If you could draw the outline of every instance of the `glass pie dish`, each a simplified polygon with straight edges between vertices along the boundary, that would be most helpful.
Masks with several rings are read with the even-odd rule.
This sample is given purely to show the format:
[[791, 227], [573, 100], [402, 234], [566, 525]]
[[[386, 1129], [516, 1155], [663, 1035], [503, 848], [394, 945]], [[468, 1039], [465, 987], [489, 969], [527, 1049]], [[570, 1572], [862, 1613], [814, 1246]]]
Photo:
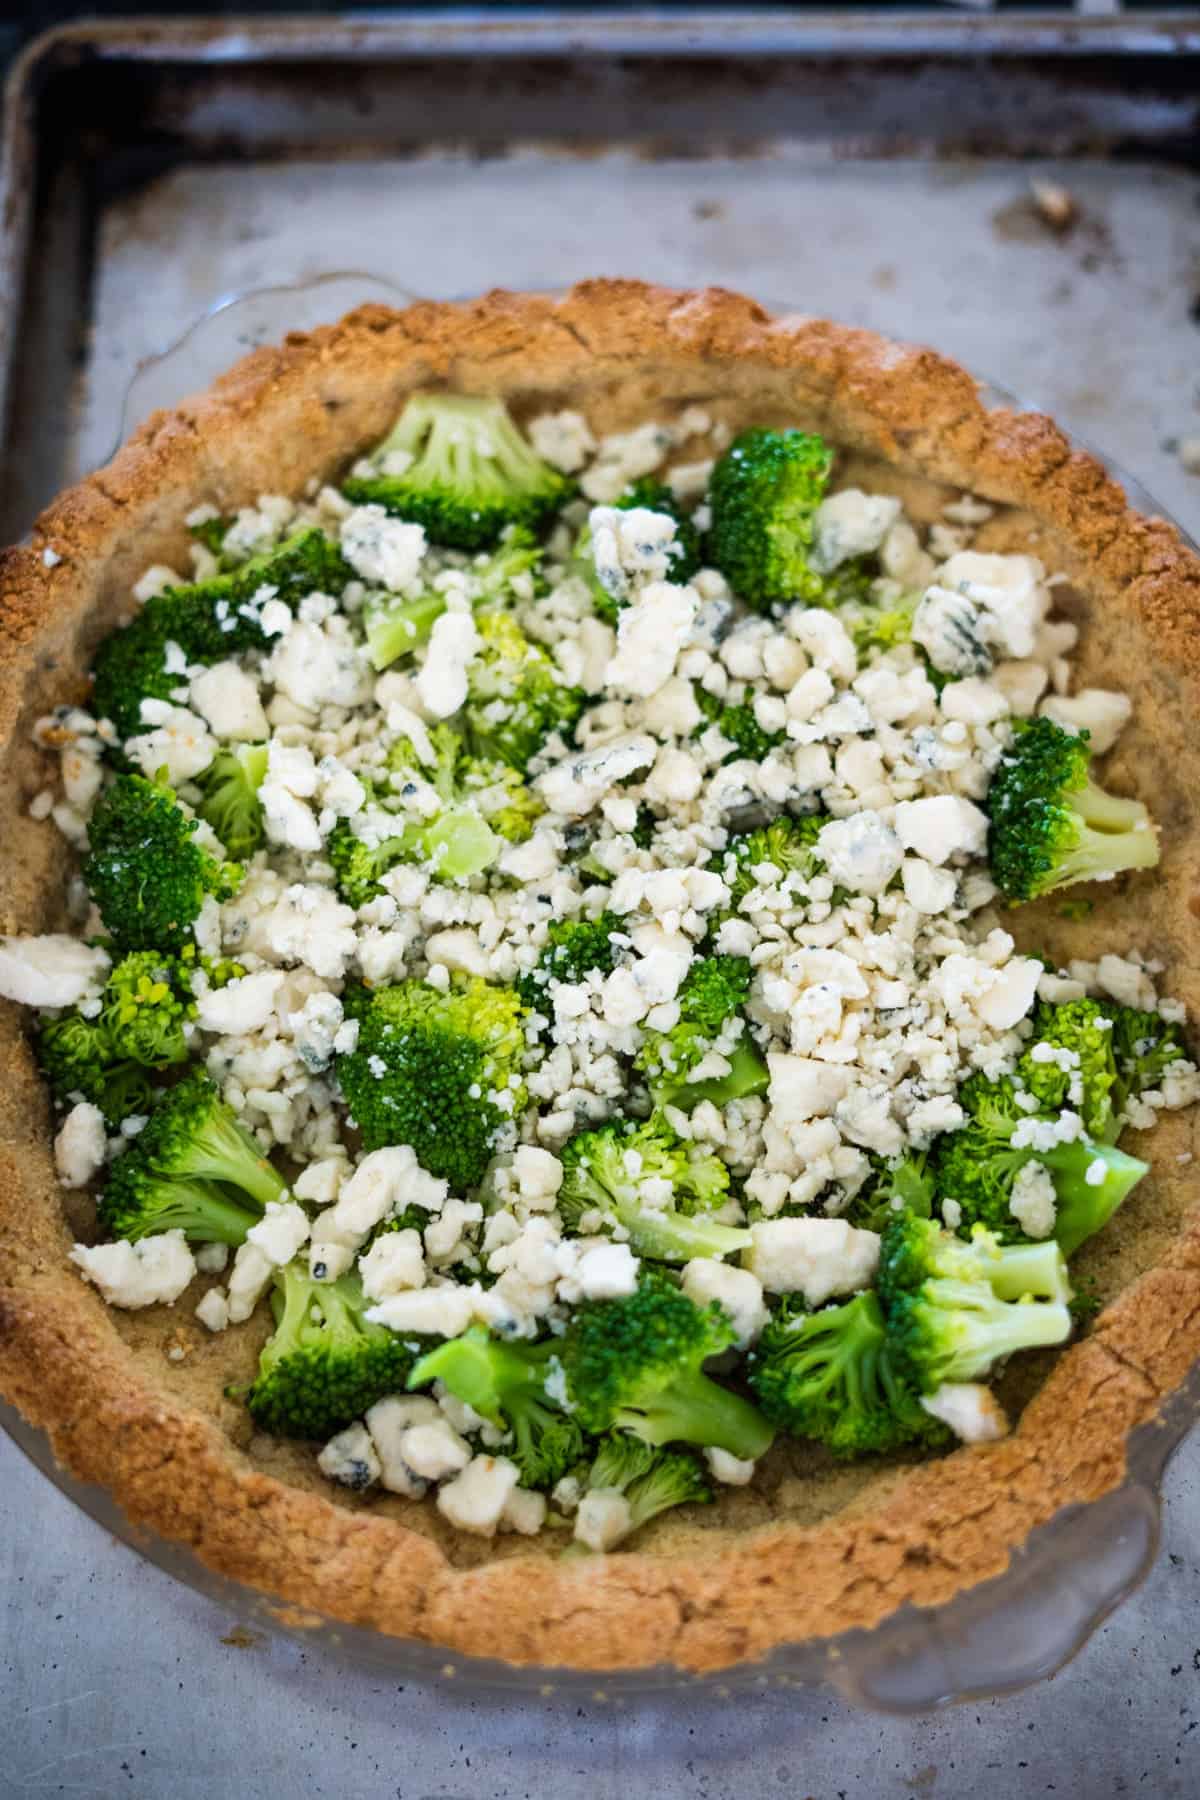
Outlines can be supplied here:
[[[716, 1686], [829, 1683], [858, 1705], [910, 1712], [967, 1696], [1003, 1693], [1049, 1673], [1069, 1657], [1150, 1566], [1157, 1538], [1158, 1485], [1166, 1458], [1192, 1420], [1199, 1388], [1194, 1381], [1171, 1401], [1162, 1417], [1130, 1440], [1128, 1476], [1119, 1488], [1092, 1504], [1063, 1509], [1031, 1535], [1000, 1578], [980, 1583], [936, 1610], [901, 1609], [873, 1630], [788, 1645], [759, 1662], [698, 1679], [653, 1666], [602, 1678], [604, 1692], [630, 1693], [706, 1680]], [[452, 1671], [479, 1686], [596, 1689], [596, 1676], [448, 1658], [436, 1648], [339, 1625], [318, 1615], [279, 1604], [213, 1574], [182, 1548], [132, 1530], [105, 1493], [67, 1478], [55, 1467], [44, 1441], [13, 1418], [12, 1434], [33, 1460], [94, 1518], [156, 1563], [255, 1624], [311, 1633], [353, 1658], [422, 1678]], [[139, 368], [124, 406], [126, 422], [205, 384], [249, 346], [342, 312], [354, 299], [413, 298], [369, 277], [338, 274], [300, 288], [270, 289], [224, 304], [205, 317], [173, 348]], [[1136, 484], [1121, 477], [1134, 505], [1155, 510]], [[990, 388], [985, 405], [1013, 404], [1008, 396]]]

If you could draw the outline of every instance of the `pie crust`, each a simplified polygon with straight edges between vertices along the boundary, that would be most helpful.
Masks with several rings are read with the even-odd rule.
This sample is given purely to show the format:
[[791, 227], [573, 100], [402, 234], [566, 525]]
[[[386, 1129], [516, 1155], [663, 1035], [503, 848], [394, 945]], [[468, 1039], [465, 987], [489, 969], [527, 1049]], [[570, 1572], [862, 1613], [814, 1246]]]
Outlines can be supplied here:
[[[927, 1608], [1001, 1571], [1028, 1533], [1066, 1505], [1094, 1500], [1122, 1481], [1129, 1432], [1154, 1415], [1200, 1354], [1200, 1231], [1192, 1114], [1166, 1115], [1152, 1136], [1153, 1174], [1079, 1265], [1110, 1301], [1088, 1334], [1057, 1358], [1028, 1359], [1011, 1392], [1028, 1401], [1012, 1437], [929, 1461], [839, 1468], [803, 1445], [774, 1450], [753, 1490], [726, 1490], [716, 1505], [651, 1526], [633, 1551], [563, 1561], [560, 1540], [462, 1539], [427, 1504], [341, 1497], [316, 1474], [309, 1450], [252, 1437], [247, 1416], [221, 1389], [252, 1369], [265, 1324], [208, 1337], [185, 1302], [147, 1314], [110, 1312], [66, 1260], [70, 1240], [90, 1229], [90, 1200], [58, 1189], [50, 1150], [52, 1117], [14, 1006], [0, 1005], [0, 1389], [49, 1440], [71, 1475], [107, 1488], [133, 1524], [188, 1547], [203, 1564], [295, 1608], [467, 1655], [593, 1671], [664, 1665], [711, 1672], [800, 1641], [874, 1625], [906, 1602]], [[1092, 918], [1081, 925], [1029, 907], [1013, 917], [1019, 942], [1060, 956], [1138, 949], [1164, 961], [1163, 988], [1200, 1012], [1197, 665], [1200, 660], [1200, 563], [1168, 524], [1133, 513], [1116, 483], [1042, 416], [985, 410], [967, 373], [931, 352], [803, 316], [776, 317], [726, 290], [676, 292], [628, 281], [589, 281], [560, 299], [496, 292], [468, 305], [366, 306], [335, 325], [250, 354], [204, 394], [150, 418], [110, 464], [60, 496], [39, 519], [30, 543], [0, 557], [0, 931], [56, 929], [68, 859], [56, 833], [28, 820], [28, 801], [54, 774], [28, 727], [54, 705], [86, 696], [85, 668], [97, 640], [130, 610], [130, 585], [149, 563], [182, 561], [186, 512], [204, 500], [228, 511], [267, 490], [297, 495], [312, 478], [333, 479], [390, 426], [408, 390], [433, 384], [504, 395], [519, 416], [573, 405], [602, 433], [699, 405], [730, 425], [795, 424], [822, 432], [846, 451], [837, 479], [902, 494], [913, 516], [930, 518], [963, 488], [999, 504], [978, 547], [1027, 548], [1073, 579], [1063, 605], [1084, 624], [1078, 679], [1130, 692], [1136, 716], [1106, 768], [1106, 784], [1143, 794], [1164, 828], [1160, 876], [1101, 892]]]

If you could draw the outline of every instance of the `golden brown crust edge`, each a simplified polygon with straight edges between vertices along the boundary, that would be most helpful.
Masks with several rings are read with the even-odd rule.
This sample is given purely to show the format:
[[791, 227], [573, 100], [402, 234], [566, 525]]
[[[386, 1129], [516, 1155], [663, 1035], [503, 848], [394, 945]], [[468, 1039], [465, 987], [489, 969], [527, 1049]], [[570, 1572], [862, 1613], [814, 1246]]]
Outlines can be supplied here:
[[[77, 1477], [107, 1486], [134, 1524], [188, 1545], [207, 1566], [302, 1608], [467, 1654], [597, 1671], [664, 1663], [705, 1671], [761, 1656], [781, 1645], [873, 1625], [903, 1604], [933, 1605], [1003, 1569], [1013, 1548], [1063, 1506], [1094, 1499], [1121, 1481], [1129, 1431], [1151, 1417], [1200, 1354], [1200, 1215], [1194, 1209], [1158, 1264], [1108, 1307], [1092, 1336], [1066, 1353], [1008, 1441], [914, 1468], [820, 1526], [777, 1524], [739, 1539], [707, 1537], [702, 1557], [628, 1553], [573, 1566], [536, 1552], [469, 1570], [452, 1569], [434, 1543], [390, 1519], [346, 1509], [253, 1469], [210, 1418], [166, 1400], [143, 1382], [98, 1299], [67, 1270], [46, 1137], [46, 1110], [17, 1031], [4, 1035], [14, 1075], [0, 1118], [0, 1390], [50, 1435], [56, 1457]], [[497, 293], [465, 306], [423, 304], [399, 313], [367, 306], [336, 325], [250, 355], [204, 394], [148, 421], [108, 466], [59, 498], [38, 521], [31, 545], [0, 558], [0, 744], [11, 749], [19, 721], [63, 696], [64, 677], [127, 604], [128, 585], [146, 563], [179, 552], [182, 514], [202, 499], [235, 506], [261, 492], [264, 467], [284, 493], [337, 469], [387, 427], [408, 389], [435, 381], [543, 407], [581, 396], [603, 429], [694, 401], [754, 401], [755, 415], [799, 420], [870, 457], [1025, 510], [1055, 536], [1103, 611], [1133, 627], [1175, 681], [1194, 689], [1200, 639], [1200, 565], [1168, 525], [1137, 516], [1098, 463], [1072, 449], [1048, 419], [984, 410], [969, 376], [934, 354], [812, 319], [773, 318], [745, 298], [719, 290], [681, 294], [632, 282], [584, 282], [561, 300]], [[11, 870], [0, 889], [0, 930], [44, 918], [39, 868]]]

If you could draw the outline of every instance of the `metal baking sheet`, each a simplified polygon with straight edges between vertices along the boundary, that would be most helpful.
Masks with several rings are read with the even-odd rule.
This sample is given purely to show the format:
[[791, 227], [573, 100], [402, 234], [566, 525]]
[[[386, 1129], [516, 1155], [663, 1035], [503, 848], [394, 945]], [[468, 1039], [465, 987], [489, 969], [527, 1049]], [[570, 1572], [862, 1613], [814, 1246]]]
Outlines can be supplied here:
[[[0, 388], [8, 379], [10, 432], [0, 502], [0, 536], [16, 535], [55, 488], [111, 451], [131, 372], [229, 294], [351, 267], [430, 295], [462, 294], [495, 283], [549, 287], [587, 273], [639, 273], [679, 282], [718, 280], [774, 300], [934, 342], [1101, 442], [1186, 520], [1195, 490], [1165, 443], [1194, 434], [1200, 219], [1194, 205], [1200, 29], [1196, 15], [824, 15], [768, 11], [599, 15], [502, 12], [359, 20], [155, 21], [69, 27], [41, 41], [14, 71], [5, 110], [4, 205], [0, 212]], [[1063, 184], [1079, 204], [1075, 224], [1058, 233], [1030, 203], [1031, 176]]]
[[[937, 344], [1109, 451], [1194, 532], [1200, 531], [1200, 487], [1169, 446], [1200, 431], [1200, 228], [1195, 163], [1200, 26], [1183, 18], [822, 18], [741, 12], [698, 19], [480, 18], [71, 28], [43, 44], [16, 72], [5, 111], [7, 188], [0, 217], [0, 348], [13, 381], [0, 536], [17, 535], [54, 488], [111, 452], [127, 403], [136, 414], [262, 335], [339, 310], [354, 294], [340, 283], [305, 295], [302, 320], [275, 297], [200, 326], [187, 356], [155, 359], [223, 300], [345, 269], [427, 295], [462, 295], [496, 283], [549, 288], [594, 272], [735, 285], [773, 301]], [[820, 1800], [884, 1800], [915, 1793], [969, 1800], [1050, 1787], [1073, 1800], [1105, 1791], [1194, 1792], [1196, 1536], [1200, 1525], [1200, 1437], [1180, 1450], [1167, 1483], [1166, 1550], [1152, 1580], [1064, 1675], [1027, 1698], [926, 1722], [864, 1721], [824, 1694], [612, 1708], [526, 1700], [518, 1709], [371, 1680], [285, 1641], [265, 1643], [113, 1542], [0, 1441], [0, 1582], [7, 1760], [0, 1791], [143, 1795], [302, 1792], [444, 1800], [625, 1794], [652, 1785], [667, 1800], [730, 1800], [801, 1787]], [[1059, 234], [1031, 203], [1031, 178], [1065, 187], [1078, 213]]]

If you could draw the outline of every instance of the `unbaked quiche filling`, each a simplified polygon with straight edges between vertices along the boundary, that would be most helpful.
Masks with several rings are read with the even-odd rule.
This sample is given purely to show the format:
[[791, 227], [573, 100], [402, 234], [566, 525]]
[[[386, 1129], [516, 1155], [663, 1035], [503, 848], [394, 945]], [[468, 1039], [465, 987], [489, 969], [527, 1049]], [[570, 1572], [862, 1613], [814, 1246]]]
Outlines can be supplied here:
[[[1055, 606], [1065, 580], [1034, 557], [974, 547], [993, 508], [965, 492], [925, 527], [892, 495], [845, 485], [832, 448], [799, 429], [726, 430], [699, 408], [598, 441], [580, 411], [543, 412], [519, 427], [498, 400], [415, 394], [389, 435], [343, 482], [222, 515], [191, 511], [191, 569], [149, 567], [130, 594], [130, 622], [97, 652], [91, 706], [62, 708], [34, 728], [62, 769], [29, 809], [78, 850], [67, 934], [0, 940], [0, 993], [31, 1008], [35, 1050], [62, 1112], [54, 1149], [62, 1184], [97, 1193], [97, 1230], [72, 1260], [115, 1308], [173, 1307], [218, 1334], [273, 1308], [275, 1326], [242, 1399], [260, 1431], [306, 1440], [331, 1481], [431, 1500], [464, 1533], [559, 1531], [594, 1553], [623, 1543], [652, 1517], [750, 1481], [777, 1433], [813, 1439], [844, 1458], [994, 1439], [1009, 1425], [989, 1384], [1012, 1357], [1085, 1329], [1091, 1301], [1070, 1260], [1137, 1192], [1148, 1166], [1120, 1140], [1200, 1097], [1181, 1004], [1159, 993], [1160, 967], [1105, 930], [1107, 883], [1154, 881], [1160, 837], [1146, 804], [1104, 788], [1103, 761], [1132, 715], [1126, 695], [1074, 682], [1077, 626]], [[1046, 895], [1095, 934], [1092, 955], [1063, 965], [1015, 947], [1013, 907]]]

